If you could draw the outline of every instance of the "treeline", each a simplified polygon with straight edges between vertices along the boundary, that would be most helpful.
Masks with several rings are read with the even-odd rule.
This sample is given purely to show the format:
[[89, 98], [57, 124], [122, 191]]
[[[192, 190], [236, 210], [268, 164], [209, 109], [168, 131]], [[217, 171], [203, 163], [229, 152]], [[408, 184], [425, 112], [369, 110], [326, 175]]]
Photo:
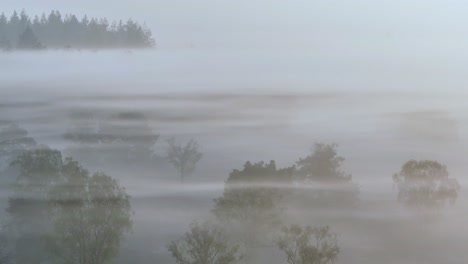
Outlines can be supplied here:
[[155, 45], [151, 30], [131, 19], [125, 22], [121, 20], [110, 23], [106, 18], [89, 18], [85, 15], [83, 18], [79, 19], [75, 15], [71, 14], [62, 15], [59, 11], [52, 11], [48, 16], [44, 13], [40, 16], [30, 17], [23, 9], [19, 14], [16, 10], [9, 18], [3, 13], [0, 16], [0, 49], [6, 50], [19, 49], [69, 48], [89, 48], [93, 49], [106, 48], [149, 48]]

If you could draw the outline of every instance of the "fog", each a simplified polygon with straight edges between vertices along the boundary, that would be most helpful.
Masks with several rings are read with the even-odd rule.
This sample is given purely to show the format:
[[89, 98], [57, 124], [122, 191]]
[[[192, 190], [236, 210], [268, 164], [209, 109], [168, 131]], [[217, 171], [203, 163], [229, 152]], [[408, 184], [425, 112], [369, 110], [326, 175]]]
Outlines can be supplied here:
[[[31, 147], [21, 145], [21, 151], [42, 151], [46, 147], [60, 151], [63, 158], [70, 156], [89, 172], [84, 179], [93, 179], [92, 172], [101, 171], [114, 178], [129, 196], [131, 210], [118, 211], [131, 219], [131, 231], [117, 234], [117, 254], [109, 254], [109, 260], [77, 261], [73, 263], [177, 263], [167, 245], [183, 237], [192, 221], [214, 221], [237, 243], [245, 257], [238, 263], [288, 263], [286, 256], [275, 244], [283, 225], [328, 226], [337, 237], [339, 251], [335, 263], [465, 263], [468, 259], [464, 227], [468, 217], [466, 186], [468, 117], [465, 58], [468, 54], [463, 4], [459, 1], [438, 2], [434, 1], [355, 1], [348, 3], [337, 1], [264, 1], [218, 2], [205, 0], [194, 3], [186, 1], [93, 1], [6, 1], [3, 11], [8, 14], [23, 7], [34, 14], [57, 9], [63, 12], [117, 19], [131, 17], [146, 23], [152, 30], [158, 46], [148, 50], [57, 50], [0, 52], [0, 121], [23, 128], [35, 142]], [[409, 160], [432, 160], [446, 166], [450, 180], [455, 179], [460, 185], [455, 202], [436, 208], [415, 209], [401, 201], [395, 174], [406, 175], [402, 167]], [[253, 227], [223, 215], [221, 197], [226, 198], [244, 172], [254, 180], [247, 182], [239, 197], [248, 197], [248, 190], [273, 190], [283, 195], [279, 204], [281, 225], [263, 227], [272, 219], [253, 220]], [[341, 185], [304, 180], [299, 162], [319, 148], [315, 143], [336, 144], [337, 156], [346, 158], [335, 173], [341, 179], [352, 173], [352, 184], [359, 190], [356, 204], [337, 205], [335, 199], [348, 202], [354, 198], [342, 195]], [[9, 199], [19, 193], [14, 179], [21, 179], [32, 160], [10, 167], [6, 157], [15, 151], [3, 152], [5, 142], [0, 132], [1, 212], [2, 233], [12, 237], [4, 247], [0, 240], [0, 264], [3, 251], [9, 252], [8, 263], [28, 263], [14, 250], [33, 246], [17, 243], [9, 228], [16, 223]], [[193, 173], [172, 165], [169, 153], [171, 138], [175, 149], [194, 139], [202, 156], [195, 162]], [[296, 165], [290, 182], [255, 180], [270, 160], [275, 160], [274, 176], [283, 177], [279, 169]], [[54, 215], [54, 223], [74, 223], [73, 212], [59, 204]], [[253, 164], [264, 161], [259, 172], [248, 174], [247, 160]], [[260, 218], [263, 207], [253, 207], [251, 214]], [[41, 255], [45, 263], [64, 263]], [[317, 195], [332, 193], [325, 204]], [[29, 189], [25, 193], [39, 200], [44, 199]], [[22, 232], [35, 234], [42, 226]], [[65, 244], [69, 241], [57, 235], [55, 239]], [[65, 164], [58, 174], [66, 178]], [[44, 230], [54, 230], [50, 223], [43, 226]], [[322, 160], [313, 165], [321, 168]], [[242, 235], [251, 232], [246, 241]]]

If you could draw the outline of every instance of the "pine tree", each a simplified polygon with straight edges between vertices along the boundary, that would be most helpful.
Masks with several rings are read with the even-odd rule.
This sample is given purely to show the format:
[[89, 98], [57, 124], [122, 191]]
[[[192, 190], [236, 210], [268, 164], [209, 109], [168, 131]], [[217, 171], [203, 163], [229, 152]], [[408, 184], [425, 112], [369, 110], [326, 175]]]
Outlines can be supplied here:
[[6, 50], [10, 48], [11, 48], [11, 44], [7, 38], [7, 31], [8, 21], [4, 13], [1, 13], [0, 16], [0, 50]]
[[33, 49], [44, 48], [44, 44], [50, 47], [62, 48], [66, 47], [85, 48], [143, 48], [155, 46], [155, 42], [152, 36], [151, 30], [131, 19], [126, 23], [118, 22], [111, 23], [105, 18], [94, 18], [86, 16], [79, 20], [74, 14], [66, 14], [62, 15], [59, 11], [53, 10], [47, 15], [43, 13], [41, 16], [29, 16], [24, 9], [20, 12], [14, 11], [12, 15], [8, 19], [4, 14], [0, 14], [0, 49], [15, 47], [22, 49]]
[[23, 9], [20, 14], [20, 20], [19, 22], [20, 26], [20, 30], [24, 30], [27, 26], [31, 24], [29, 16], [27, 15], [24, 9]]
[[4, 36], [0, 36], [0, 50], [9, 51], [12, 49], [12, 46], [10, 41]]
[[31, 50], [35, 50], [44, 49], [45, 47], [37, 38], [30, 27], [28, 25], [27, 27], [23, 33], [19, 36], [18, 41], [17, 48], [20, 49]]
[[0, 34], [4, 34], [4, 29], [5, 31], [8, 23], [8, 22], [7, 18], [4, 13], [1, 13], [0, 16]]

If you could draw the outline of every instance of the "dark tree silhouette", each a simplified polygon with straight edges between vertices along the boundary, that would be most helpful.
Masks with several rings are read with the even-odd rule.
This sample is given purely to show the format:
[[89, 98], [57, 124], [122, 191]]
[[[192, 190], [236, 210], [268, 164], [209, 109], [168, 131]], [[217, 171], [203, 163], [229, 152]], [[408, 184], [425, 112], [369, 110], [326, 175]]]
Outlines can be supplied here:
[[313, 150], [312, 154], [304, 158], [300, 159], [297, 163], [299, 175], [308, 180], [323, 182], [336, 182], [351, 181], [353, 176], [342, 171], [342, 165], [345, 159], [337, 154], [336, 150], [337, 146], [336, 144], [328, 144], [316, 143]]
[[0, 33], [1, 33], [0, 37], [5, 37], [8, 24], [8, 20], [4, 13], [2, 12], [0, 15]]
[[[109, 22], [104, 18], [99, 19], [95, 18], [89, 18], [85, 15], [81, 21], [74, 15], [70, 14], [64, 16], [58, 11], [53, 11], [48, 15], [44, 14], [30, 18], [23, 9], [19, 14], [15, 10], [9, 19], [4, 14], [0, 15], [0, 49], [8, 49], [10, 46], [14, 48], [21, 48], [36, 49], [43, 44], [49, 48], [90, 48], [94, 49], [105, 48], [146, 48], [155, 46], [155, 42], [152, 36], [152, 32], [145, 25], [141, 25], [131, 19], [125, 23]], [[24, 38], [28, 41], [20, 40]], [[31, 31], [27, 30], [30, 27]]]
[[426, 160], [418, 161], [414, 160], [410, 160], [403, 165], [399, 173], [393, 174], [393, 180], [398, 189], [398, 200], [409, 207], [417, 209], [424, 209], [441, 208], [448, 202], [453, 203], [456, 201], [460, 187], [456, 179], [450, 178], [446, 166], [436, 161]]
[[168, 245], [168, 249], [178, 264], [232, 264], [237, 263], [240, 259], [238, 252], [239, 245], [232, 245], [229, 238], [220, 227], [207, 222], [202, 223], [192, 222], [190, 225], [190, 231], [185, 234], [181, 239], [172, 242]]
[[17, 46], [18, 49], [29, 50], [37, 50], [44, 49], [45, 47], [37, 38], [30, 27], [28, 26], [27, 26], [23, 33], [19, 35]]
[[4, 36], [0, 36], [0, 50], [8, 51], [12, 50], [13, 47], [10, 41], [11, 40], [9, 40]]
[[310, 155], [300, 160], [296, 163], [298, 168], [297, 172], [298, 180], [304, 189], [298, 192], [307, 197], [307, 203], [311, 204], [327, 206], [353, 206], [357, 204], [359, 200], [359, 186], [352, 181], [352, 175], [343, 171], [342, 166], [344, 161], [344, 157], [338, 155], [336, 148], [337, 144], [325, 144], [317, 143]]
[[292, 225], [289, 227], [285, 227], [282, 229], [282, 233], [277, 243], [278, 247], [287, 255], [287, 264], [329, 264], [334, 263], [339, 253], [339, 248], [337, 244], [337, 240], [336, 235], [331, 233], [328, 227], [318, 228], [313, 228], [309, 226], [303, 228], [297, 225]]
[[233, 170], [225, 184], [223, 195], [219, 198], [215, 200], [215, 205], [213, 212], [218, 219], [227, 226], [231, 227], [232, 236], [240, 241], [246, 250], [246, 261], [251, 261], [253, 249], [259, 246], [267, 245], [271, 242], [270, 236], [275, 228], [279, 227], [281, 223], [281, 216], [283, 211], [282, 202], [284, 191], [281, 187], [290, 186], [294, 168], [277, 169], [274, 160], [267, 163], [261, 162], [253, 164], [248, 161], [244, 166], [243, 170]]

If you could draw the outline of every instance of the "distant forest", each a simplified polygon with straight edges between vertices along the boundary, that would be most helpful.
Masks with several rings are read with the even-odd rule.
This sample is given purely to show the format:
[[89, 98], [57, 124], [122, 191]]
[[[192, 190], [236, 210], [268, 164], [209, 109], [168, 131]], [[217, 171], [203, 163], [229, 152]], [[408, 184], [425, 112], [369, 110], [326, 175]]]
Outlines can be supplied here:
[[0, 16], [0, 50], [12, 50], [17, 49], [30, 50], [50, 48], [63, 48], [90, 49], [113, 48], [147, 48], [155, 46], [155, 42], [150, 29], [130, 19], [127, 22], [115, 21], [110, 24], [106, 18], [89, 18], [85, 15], [80, 21], [74, 14], [67, 14], [63, 16], [59, 11], [52, 11], [49, 15], [43, 14], [39, 16], [30, 17], [23, 9], [19, 14], [15, 10], [9, 18], [3, 13]]

